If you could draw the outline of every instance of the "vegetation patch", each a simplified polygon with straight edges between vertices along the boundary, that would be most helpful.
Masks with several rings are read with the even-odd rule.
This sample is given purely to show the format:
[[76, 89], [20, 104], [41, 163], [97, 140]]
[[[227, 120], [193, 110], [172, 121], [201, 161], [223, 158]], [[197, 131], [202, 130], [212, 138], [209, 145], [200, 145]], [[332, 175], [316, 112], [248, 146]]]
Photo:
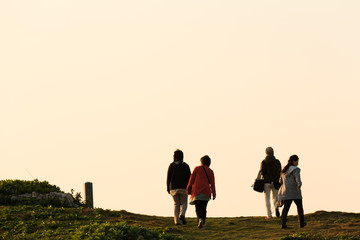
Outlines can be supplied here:
[[182, 239], [182, 238], [169, 235], [163, 231], [148, 229], [143, 227], [135, 226], [131, 226], [124, 222], [116, 223], [104, 222], [106, 223], [95, 223], [87, 225], [82, 226], [75, 231], [74, 235], [72, 235], [72, 239], [97, 239], [101, 240], [114, 239], [129, 239], [139, 240], [143, 239], [156, 240], [171, 240]]
[[35, 192], [40, 193], [61, 192], [60, 188], [55, 185], [52, 185], [45, 181], [40, 182], [40, 181], [36, 179], [32, 181], [18, 180], [1, 180], [0, 183], [0, 194], [7, 195], [18, 195], [22, 194]]
[[354, 236], [347, 234], [339, 234], [335, 236], [324, 236], [321, 234], [316, 234], [304, 233], [300, 232], [298, 233], [297, 233], [283, 237], [280, 238], [280, 240], [360, 240], [360, 236]]
[[46, 180], [41, 182], [36, 179], [32, 181], [18, 180], [0, 180], [0, 205], [40, 205], [44, 206], [67, 207], [78, 207], [83, 205], [80, 193], [74, 194], [74, 191], [72, 190], [71, 194], [62, 192], [58, 186], [49, 184]]
[[131, 225], [127, 223], [121, 212], [114, 212], [109, 210], [97, 209], [73, 208], [63, 208], [36, 206], [4, 206], [0, 208], [0, 239], [27, 239], [31, 240], [40, 239], [93, 239], [104, 240], [117, 239], [140, 240], [176, 240], [184, 238], [177, 236], [173, 236], [167, 232], [165, 228], [146, 228], [141, 226]]

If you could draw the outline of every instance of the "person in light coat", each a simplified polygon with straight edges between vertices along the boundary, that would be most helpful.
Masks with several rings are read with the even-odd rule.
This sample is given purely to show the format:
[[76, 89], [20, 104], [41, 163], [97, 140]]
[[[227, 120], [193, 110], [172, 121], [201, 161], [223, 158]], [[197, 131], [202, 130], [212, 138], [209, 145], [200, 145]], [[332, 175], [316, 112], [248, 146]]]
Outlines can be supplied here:
[[287, 224], [286, 226], [288, 212], [293, 201], [294, 201], [297, 207], [298, 216], [301, 228], [307, 225], [306, 224], [304, 218], [304, 213], [302, 201], [302, 196], [301, 191], [302, 183], [300, 175], [300, 168], [298, 167], [299, 161], [299, 157], [296, 155], [292, 155], [289, 159], [287, 165], [283, 169], [281, 173], [280, 183], [281, 185], [278, 195], [280, 201], [283, 201], [284, 207], [281, 216], [282, 228], [287, 228]]

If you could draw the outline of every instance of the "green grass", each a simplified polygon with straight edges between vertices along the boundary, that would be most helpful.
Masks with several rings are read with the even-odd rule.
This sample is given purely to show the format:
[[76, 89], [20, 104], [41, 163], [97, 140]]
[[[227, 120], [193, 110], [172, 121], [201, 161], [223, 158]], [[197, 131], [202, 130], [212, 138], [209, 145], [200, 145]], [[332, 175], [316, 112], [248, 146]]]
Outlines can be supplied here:
[[0, 211], [0, 239], [130, 239], [138, 240], [145, 239], [162, 239], [166, 240], [185, 239], [191, 240], [228, 239], [279, 239], [286, 240], [297, 239], [342, 240], [360, 239], [360, 214], [350, 213], [319, 211], [305, 216], [308, 224], [305, 228], [299, 228], [296, 216], [290, 216], [288, 223], [289, 229], [281, 229], [280, 219], [274, 218], [266, 221], [263, 217], [212, 218], [208, 218], [205, 229], [199, 230], [195, 218], [187, 218], [188, 225], [174, 226], [172, 217], [163, 217], [135, 214], [124, 211], [114, 211], [99, 209], [71, 208], [59, 208], [35, 206], [1, 206]]

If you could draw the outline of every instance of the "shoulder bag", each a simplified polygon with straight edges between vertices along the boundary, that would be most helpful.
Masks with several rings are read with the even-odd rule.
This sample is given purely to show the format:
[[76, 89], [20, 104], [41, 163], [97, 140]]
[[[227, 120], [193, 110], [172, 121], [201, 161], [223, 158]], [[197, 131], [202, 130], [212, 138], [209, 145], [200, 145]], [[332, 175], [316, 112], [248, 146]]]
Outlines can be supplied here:
[[264, 190], [264, 180], [261, 176], [261, 171], [259, 171], [257, 178], [255, 180], [254, 184], [252, 186], [254, 191], [256, 191], [262, 193]]

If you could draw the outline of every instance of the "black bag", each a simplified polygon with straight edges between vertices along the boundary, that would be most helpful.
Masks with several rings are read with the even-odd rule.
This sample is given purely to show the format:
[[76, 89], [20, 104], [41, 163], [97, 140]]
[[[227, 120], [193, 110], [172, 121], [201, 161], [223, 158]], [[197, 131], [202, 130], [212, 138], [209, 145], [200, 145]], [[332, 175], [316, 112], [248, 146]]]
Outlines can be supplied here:
[[264, 190], [264, 179], [261, 178], [261, 171], [259, 171], [258, 176], [255, 180], [254, 184], [252, 186], [254, 191], [256, 191], [262, 193]]
[[262, 179], [256, 179], [253, 186], [254, 191], [256, 191], [262, 193], [264, 190], [264, 180]]

